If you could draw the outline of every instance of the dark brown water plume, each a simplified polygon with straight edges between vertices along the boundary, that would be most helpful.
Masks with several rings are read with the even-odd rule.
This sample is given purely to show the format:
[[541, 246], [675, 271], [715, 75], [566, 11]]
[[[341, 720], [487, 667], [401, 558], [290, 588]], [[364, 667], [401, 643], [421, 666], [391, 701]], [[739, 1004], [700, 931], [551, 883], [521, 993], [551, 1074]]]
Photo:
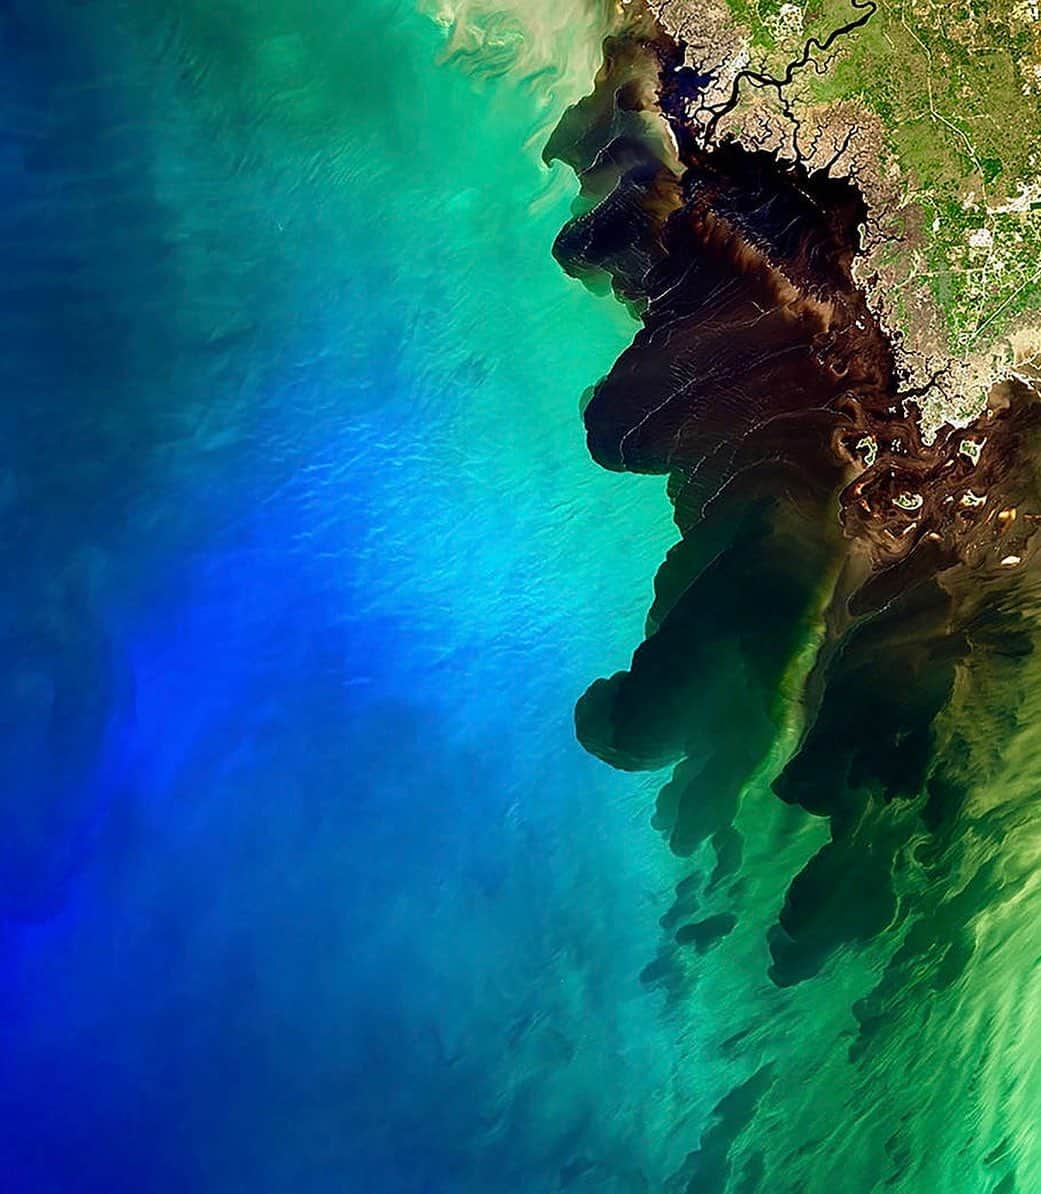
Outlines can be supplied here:
[[[645, 974], [676, 992], [677, 956], [714, 949], [740, 918], [745, 834], [734, 826], [744, 794], [787, 731], [792, 740], [770, 777], [779, 799], [828, 820], [830, 838], [793, 876], [769, 938], [771, 980], [784, 989], [818, 974], [839, 950], [863, 947], [887, 931], [902, 939], [879, 984], [889, 1008], [893, 975], [940, 950], [950, 976], [969, 947], [960, 929], [941, 947], [925, 923], [926, 900], [902, 894], [901, 869], [911, 855], [944, 873], [974, 788], [998, 770], [1002, 748], [1021, 723], [1000, 711], [1003, 675], [1035, 650], [1035, 536], [1041, 505], [1036, 465], [1041, 407], [1030, 379], [1011, 379], [996, 388], [974, 424], [924, 436], [916, 392], [907, 388], [890, 341], [854, 275], [869, 214], [855, 181], [715, 137], [689, 98], [698, 78], [680, 45], [640, 11], [608, 42], [593, 92], [562, 119], [545, 153], [574, 167], [582, 186], [575, 213], [554, 249], [565, 270], [592, 283], [605, 278], [642, 319], [633, 342], [591, 393], [584, 415], [590, 453], [606, 469], [666, 475], [681, 538], [659, 570], [646, 635], [627, 670], [594, 683], [576, 706], [577, 733], [586, 747], [615, 766], [632, 770], [675, 766], [659, 797], [654, 821], [678, 854], [692, 855], [710, 841], [716, 859], [697, 900], [679, 890], [662, 953]], [[862, 1043], [877, 1033], [878, 1011], [870, 999], [857, 1009]], [[980, 899], [994, 870], [982, 869], [974, 893]], [[713, 905], [707, 919], [688, 921], [698, 903]], [[975, 725], [964, 720], [979, 693]]]

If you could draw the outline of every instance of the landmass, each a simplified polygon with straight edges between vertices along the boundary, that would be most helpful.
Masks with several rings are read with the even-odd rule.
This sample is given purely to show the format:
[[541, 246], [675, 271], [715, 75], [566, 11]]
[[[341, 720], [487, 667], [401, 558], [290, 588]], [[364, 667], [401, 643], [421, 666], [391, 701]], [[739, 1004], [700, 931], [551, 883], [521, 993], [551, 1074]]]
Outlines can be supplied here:
[[[963, 422], [977, 414], [993, 381], [1033, 365], [1041, 349], [1041, 134], [1041, 15], [1037, 0], [992, 0], [985, 5], [927, 0], [707, 0], [650, 0], [649, 6], [665, 29], [681, 41], [687, 62], [703, 81], [703, 93], [692, 103], [717, 138], [733, 136], [746, 146], [769, 149], [855, 179], [869, 206], [856, 273], [872, 307], [892, 337], [900, 365], [913, 384], [924, 387], [922, 419], [929, 431], [945, 420]], [[785, 80], [782, 88], [762, 80]]]

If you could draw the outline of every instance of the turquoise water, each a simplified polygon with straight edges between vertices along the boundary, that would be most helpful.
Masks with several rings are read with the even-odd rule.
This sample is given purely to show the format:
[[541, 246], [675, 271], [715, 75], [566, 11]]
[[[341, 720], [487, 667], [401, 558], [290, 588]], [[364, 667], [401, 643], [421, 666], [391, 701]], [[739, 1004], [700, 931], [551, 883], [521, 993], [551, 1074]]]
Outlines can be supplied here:
[[[473, 73], [467, 58], [445, 61], [446, 27], [406, 3], [44, 3], [5, 6], [2, 180], [12, 220], [3, 286], [7, 325], [0, 495], [5, 560], [4, 799], [0, 1165], [6, 1191], [408, 1191], [637, 1190], [675, 1170], [694, 1143], [703, 1106], [684, 1028], [636, 978], [652, 954], [678, 869], [647, 824], [655, 780], [610, 772], [575, 744], [572, 705], [591, 677], [623, 666], [641, 631], [654, 569], [673, 536], [661, 484], [603, 474], [586, 457], [578, 401], [633, 334], [628, 315], [564, 276], [549, 253], [576, 187], [538, 162], [542, 135], [576, 84], [525, 69]], [[587, 59], [597, 39], [571, 30]]]

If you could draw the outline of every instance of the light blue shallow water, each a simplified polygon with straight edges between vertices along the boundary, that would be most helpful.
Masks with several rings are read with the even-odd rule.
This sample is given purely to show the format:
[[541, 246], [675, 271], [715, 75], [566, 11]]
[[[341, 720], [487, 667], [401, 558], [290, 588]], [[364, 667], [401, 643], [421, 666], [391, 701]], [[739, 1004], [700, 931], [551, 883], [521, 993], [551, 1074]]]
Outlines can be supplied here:
[[651, 787], [587, 758], [573, 740], [572, 702], [591, 677], [622, 666], [641, 629], [650, 575], [671, 537], [661, 486], [598, 473], [584, 453], [577, 402], [632, 334], [624, 313], [562, 276], [548, 250], [567, 213], [571, 183], [538, 165], [537, 97], [510, 75], [479, 83], [438, 58], [444, 33], [405, 3], [234, 6], [46, 2], [4, 8], [1, 179], [8, 205], [0, 504], [7, 589], [2, 599], [3, 865], [0, 1166], [11, 1194], [83, 1191], [419, 1192], [643, 1189], [636, 1172], [671, 1173], [693, 1141], [662, 1135], [694, 1078], [674, 1074], [678, 1033], [640, 983], [674, 874], [647, 822]]

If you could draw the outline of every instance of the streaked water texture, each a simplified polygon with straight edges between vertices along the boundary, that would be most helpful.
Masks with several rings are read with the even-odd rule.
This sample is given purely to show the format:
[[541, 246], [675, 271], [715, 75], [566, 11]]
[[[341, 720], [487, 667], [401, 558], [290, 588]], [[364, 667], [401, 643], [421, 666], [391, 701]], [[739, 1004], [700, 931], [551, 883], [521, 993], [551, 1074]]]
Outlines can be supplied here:
[[[675, 1079], [675, 1034], [636, 983], [675, 875], [645, 823], [648, 789], [589, 758], [575, 742], [570, 709], [591, 674], [622, 664], [641, 627], [653, 568], [670, 537], [664, 496], [595, 470], [582, 446], [577, 401], [632, 335], [629, 316], [564, 277], [550, 254], [574, 184], [539, 163], [542, 134], [577, 91], [542, 63], [474, 75], [446, 58], [451, 32], [407, 3], [37, 3], [4, 6], [3, 175], [7, 215], [0, 497], [3, 521], [2, 1000], [0, 1186], [9, 1193], [552, 1190], [565, 1169], [578, 1189], [669, 1168], [682, 1149], [646, 1122]], [[570, 29], [584, 76], [599, 52], [593, 23]]]

